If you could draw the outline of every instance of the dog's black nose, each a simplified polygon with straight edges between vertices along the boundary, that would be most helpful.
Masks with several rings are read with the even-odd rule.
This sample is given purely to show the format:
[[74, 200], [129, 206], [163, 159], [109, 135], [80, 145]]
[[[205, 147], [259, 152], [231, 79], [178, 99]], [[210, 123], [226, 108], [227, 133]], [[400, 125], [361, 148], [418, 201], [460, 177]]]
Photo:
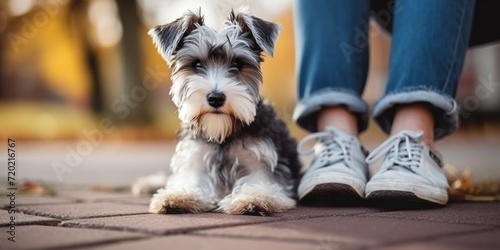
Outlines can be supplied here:
[[215, 108], [221, 107], [224, 103], [226, 98], [224, 94], [219, 92], [212, 92], [207, 95], [207, 100], [210, 106], [214, 107]]

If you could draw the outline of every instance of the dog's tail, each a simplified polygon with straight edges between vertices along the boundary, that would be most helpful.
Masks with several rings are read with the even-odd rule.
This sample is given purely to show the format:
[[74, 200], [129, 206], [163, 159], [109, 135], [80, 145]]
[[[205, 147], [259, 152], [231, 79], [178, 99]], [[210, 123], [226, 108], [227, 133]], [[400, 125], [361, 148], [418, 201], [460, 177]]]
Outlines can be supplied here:
[[161, 172], [138, 178], [133, 184], [131, 188], [132, 194], [137, 196], [156, 193], [155, 192], [159, 189], [165, 187], [165, 186], [167, 179], [167, 175], [165, 172], [161, 171]]

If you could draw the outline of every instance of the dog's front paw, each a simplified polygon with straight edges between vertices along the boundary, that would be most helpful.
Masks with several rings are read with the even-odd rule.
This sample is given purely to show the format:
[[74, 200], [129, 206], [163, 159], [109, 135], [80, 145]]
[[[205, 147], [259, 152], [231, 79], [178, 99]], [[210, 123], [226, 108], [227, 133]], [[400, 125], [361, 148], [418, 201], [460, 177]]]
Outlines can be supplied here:
[[258, 215], [265, 216], [275, 213], [286, 211], [295, 207], [295, 201], [286, 195], [278, 185], [274, 184], [256, 184], [252, 185], [244, 185], [220, 201], [218, 210], [228, 214]]
[[162, 214], [195, 213], [200, 213], [214, 210], [216, 207], [215, 203], [203, 197], [202, 192], [192, 191], [172, 191], [165, 189], [159, 189], [156, 194], [154, 194], [149, 207], [149, 212], [153, 213]]

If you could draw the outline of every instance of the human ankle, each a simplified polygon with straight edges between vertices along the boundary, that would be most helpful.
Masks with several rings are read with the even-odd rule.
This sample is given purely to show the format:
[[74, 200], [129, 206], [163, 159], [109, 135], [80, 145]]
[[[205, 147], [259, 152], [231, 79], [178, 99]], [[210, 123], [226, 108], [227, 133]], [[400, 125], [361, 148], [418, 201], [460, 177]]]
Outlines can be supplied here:
[[435, 149], [434, 136], [434, 116], [432, 111], [432, 107], [428, 104], [424, 103], [416, 103], [412, 104], [408, 104], [397, 106], [393, 122], [391, 129], [390, 135], [394, 135], [404, 130], [415, 131], [422, 131], [423, 135], [422, 139], [431, 149]]
[[354, 136], [358, 138], [358, 128], [357, 117], [353, 113], [349, 112], [345, 106], [340, 106], [334, 107], [325, 108], [321, 110], [318, 116], [317, 125], [318, 131], [324, 131], [327, 127], [332, 126], [341, 129]]

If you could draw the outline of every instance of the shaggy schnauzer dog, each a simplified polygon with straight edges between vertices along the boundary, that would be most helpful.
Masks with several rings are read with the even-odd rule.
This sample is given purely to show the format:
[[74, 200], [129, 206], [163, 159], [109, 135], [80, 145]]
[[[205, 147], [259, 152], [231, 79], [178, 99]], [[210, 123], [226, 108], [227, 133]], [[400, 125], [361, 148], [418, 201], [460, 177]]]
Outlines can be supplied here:
[[178, 141], [175, 152], [167, 172], [166, 185], [154, 194], [149, 209], [153, 213], [197, 213], [215, 210], [229, 214], [241, 214], [264, 215], [285, 211], [295, 206], [295, 184], [300, 167], [296, 151], [296, 142], [290, 136], [284, 122], [277, 115], [274, 109], [262, 99], [260, 92], [262, 84], [260, 64], [263, 60], [261, 53], [265, 52], [272, 56], [280, 26], [249, 15], [246, 9], [237, 12], [231, 11], [229, 18], [218, 31], [205, 26], [202, 14], [190, 12], [173, 22], [153, 28], [149, 32], [159, 52], [173, 71], [171, 77], [173, 83], [170, 93], [183, 126], [178, 133]]

